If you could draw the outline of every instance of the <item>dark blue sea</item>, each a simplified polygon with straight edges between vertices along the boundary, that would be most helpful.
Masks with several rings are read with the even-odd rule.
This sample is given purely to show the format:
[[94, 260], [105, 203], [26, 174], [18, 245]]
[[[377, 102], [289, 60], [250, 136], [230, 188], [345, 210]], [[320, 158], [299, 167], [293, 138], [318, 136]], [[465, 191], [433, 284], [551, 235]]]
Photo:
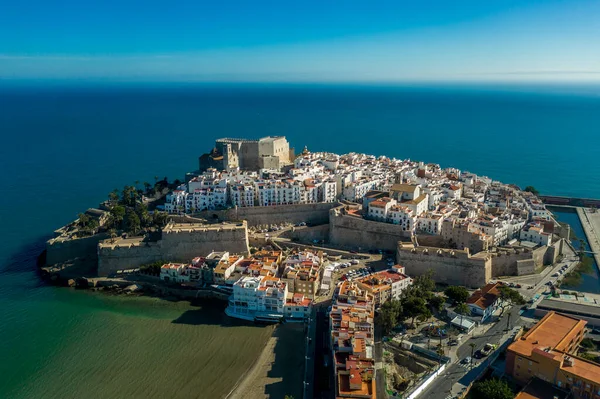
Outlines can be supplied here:
[[[85, 355], [88, 346], [72, 347], [80, 334], [72, 335], [72, 327], [86, 336], [86, 342], [102, 345], [107, 326], [136, 324], [139, 331], [145, 331], [128, 312], [112, 318], [122, 306], [107, 305], [112, 313], [105, 313], [105, 304], [79, 295], [77, 300], [66, 298], [64, 292], [38, 282], [33, 261], [51, 232], [90, 206], [96, 206], [112, 189], [136, 182], [154, 182], [154, 176], [182, 179], [185, 172], [197, 169], [197, 158], [212, 147], [216, 138], [285, 135], [297, 151], [307, 148], [341, 153], [353, 151], [439, 163], [444, 167], [452, 166], [521, 186], [534, 185], [541, 193], [600, 198], [600, 87], [583, 85], [471, 86], [448, 85], [430, 86], [218, 85], [138, 85], [12, 84], [0, 81], [0, 221], [3, 233], [0, 242], [0, 373], [0, 397], [33, 397], [40, 391], [48, 397], [64, 397], [55, 382], [65, 380], [54, 376], [58, 368], [74, 373], [82, 367], [95, 367], [96, 358]], [[133, 371], [114, 359], [106, 359], [106, 369]], [[151, 364], [140, 372], [149, 377], [155, 368]], [[99, 312], [107, 317], [106, 325], [98, 326]], [[70, 395], [78, 396], [77, 386], [71, 386]], [[107, 376], [106, 381], [96, 381], [101, 388], [113, 377]], [[134, 355], [121, 348], [124, 358]], [[89, 375], [74, 375], [88, 382]], [[112, 335], [110, 339], [120, 343], [120, 336]], [[147, 314], [137, 308], [134, 314]]]

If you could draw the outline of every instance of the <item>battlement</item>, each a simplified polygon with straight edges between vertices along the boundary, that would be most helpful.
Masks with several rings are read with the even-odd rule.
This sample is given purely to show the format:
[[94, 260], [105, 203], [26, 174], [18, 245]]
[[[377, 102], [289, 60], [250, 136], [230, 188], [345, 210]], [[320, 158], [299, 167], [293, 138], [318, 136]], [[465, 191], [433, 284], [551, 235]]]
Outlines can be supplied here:
[[247, 221], [243, 221], [238, 223], [203, 224], [201, 223], [177, 223], [171, 222], [164, 228], [162, 234], [164, 235], [185, 233], [183, 234], [196, 233], [205, 233], [217, 231], [218, 232], [245, 230], [247, 229]]

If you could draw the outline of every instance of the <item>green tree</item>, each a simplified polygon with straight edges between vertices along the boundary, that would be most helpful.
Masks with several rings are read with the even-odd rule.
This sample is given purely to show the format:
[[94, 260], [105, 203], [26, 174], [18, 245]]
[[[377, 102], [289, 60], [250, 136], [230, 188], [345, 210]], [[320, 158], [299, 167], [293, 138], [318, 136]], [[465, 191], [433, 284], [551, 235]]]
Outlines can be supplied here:
[[421, 297], [426, 301], [430, 299], [433, 295], [433, 291], [435, 290], [435, 283], [432, 278], [433, 274], [433, 270], [429, 270], [424, 274], [413, 279], [413, 283], [409, 290], [407, 290], [407, 294]]
[[506, 309], [511, 307], [515, 305], [524, 305], [526, 302], [524, 297], [517, 291], [507, 286], [500, 286], [498, 289], [500, 293], [500, 297], [501, 305], [500, 303], [501, 311], [501, 316]]
[[110, 204], [115, 205], [119, 203], [120, 197], [118, 189], [115, 189], [111, 192], [110, 192], [108, 196]]
[[531, 186], [526, 186], [528, 187], [525, 187], [524, 191], [529, 192], [537, 196], [538, 194], [539, 196], [539, 192], [535, 187]]
[[398, 320], [402, 312], [402, 307], [401, 303], [397, 300], [393, 300], [386, 302], [382, 305], [376, 318], [376, 322], [382, 329], [384, 335], [388, 335], [392, 330], [398, 323]]
[[151, 191], [152, 185], [150, 183], [146, 182], [143, 183], [143, 184], [145, 191], [146, 194], [150, 194], [150, 189]]
[[434, 295], [429, 299], [428, 304], [430, 308], [436, 312], [439, 312], [443, 310], [443, 306], [445, 302], [445, 300], [443, 296], [438, 295]]
[[146, 204], [142, 203], [138, 203], [135, 207], [135, 212], [137, 215], [140, 221], [141, 225], [145, 227], [149, 225], [152, 219], [151, 218], [148, 211]]
[[110, 209], [111, 223], [108, 223], [115, 228], [122, 228], [122, 224], [125, 216], [126, 210], [124, 206], [120, 205], [115, 205]]
[[[525, 298], [517, 291], [509, 287], [505, 286], [501, 286], [498, 288], [500, 293], [500, 298], [501, 316], [507, 308], [511, 308], [515, 305], [524, 305], [526, 302]], [[510, 329], [510, 322], [511, 314], [509, 311], [507, 314], [507, 330]]]
[[513, 399], [515, 395], [514, 394], [507, 383], [505, 381], [494, 378], [492, 379], [476, 382], [471, 389], [470, 394], [472, 399]]
[[454, 304], [465, 303], [470, 296], [468, 291], [465, 287], [459, 286], [448, 286], [444, 292], [446, 296], [452, 300]]
[[420, 296], [408, 295], [410, 296], [406, 296], [402, 302], [402, 317], [411, 319], [411, 328], [414, 328], [414, 321], [420, 316], [425, 316], [431, 314], [427, 306], [426, 300]]
[[83, 228], [87, 227], [90, 221], [90, 217], [87, 215], [83, 213], [79, 213], [78, 216], [78, 221], [77, 223], [79, 227]]
[[154, 226], [155, 226], [160, 229], [166, 225], [168, 219], [168, 215], [166, 212], [162, 212], [158, 211], [155, 210], [153, 213], [152, 218]]
[[138, 216], [133, 210], [129, 209], [127, 209], [125, 217], [125, 224], [126, 230], [130, 233], [134, 235], [138, 232], [141, 226], [139, 217]]
[[290, 395], [285, 395], [284, 399], [294, 399], [294, 396]]

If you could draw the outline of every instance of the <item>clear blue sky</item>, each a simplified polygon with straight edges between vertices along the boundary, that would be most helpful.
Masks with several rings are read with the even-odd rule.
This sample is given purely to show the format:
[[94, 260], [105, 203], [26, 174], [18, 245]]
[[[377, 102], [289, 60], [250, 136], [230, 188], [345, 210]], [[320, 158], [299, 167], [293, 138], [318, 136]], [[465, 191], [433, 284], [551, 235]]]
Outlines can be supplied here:
[[46, 0], [0, 1], [0, 79], [88, 79], [198, 81], [394, 81], [417, 80], [600, 80], [600, 1], [478, 0], [315, 1], [311, 0], [297, 1], [216, 1]]

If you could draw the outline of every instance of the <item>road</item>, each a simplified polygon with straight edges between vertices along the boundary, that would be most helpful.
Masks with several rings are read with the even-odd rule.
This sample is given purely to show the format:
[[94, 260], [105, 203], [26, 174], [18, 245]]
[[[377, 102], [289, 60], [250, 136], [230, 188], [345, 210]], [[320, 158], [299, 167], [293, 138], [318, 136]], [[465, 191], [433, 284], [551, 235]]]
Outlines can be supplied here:
[[[460, 346], [457, 352], [459, 362], [450, 365], [432, 384], [418, 396], [422, 398], [445, 399], [450, 393], [453, 385], [463, 379], [469, 370], [466, 366], [460, 363], [461, 360], [480, 349], [487, 343], [498, 344], [505, 332], [507, 325], [507, 320], [510, 314], [510, 328], [520, 325], [524, 322], [519, 316], [520, 307], [514, 307], [509, 311], [507, 310], [500, 320], [485, 333], [485, 335], [473, 337]], [[477, 363], [483, 360], [472, 359]], [[470, 345], [472, 343], [476, 345], [472, 349]], [[464, 381], [468, 386], [468, 382]]]
[[[510, 315], [510, 328], [522, 325], [526, 322], [520, 316], [521, 307], [515, 306], [511, 310], [506, 312], [484, 335], [472, 337], [461, 345], [457, 350], [458, 363], [451, 364], [442, 375], [438, 378], [424, 391], [419, 396], [423, 398], [434, 398], [445, 399], [450, 393], [453, 385], [460, 381], [467, 385], [471, 381], [465, 381], [473, 376], [467, 375], [469, 368], [459, 362], [465, 358], [480, 349], [487, 343], [498, 344], [507, 329], [507, 320]], [[527, 277], [502, 279], [502, 281], [518, 282], [524, 285], [523, 288], [518, 290], [528, 300], [537, 293], [545, 291], [548, 287], [547, 282], [558, 278], [551, 276], [556, 272], [565, 264], [569, 265], [567, 272], [572, 270], [577, 264], [579, 260], [575, 254], [569, 252], [563, 261], [551, 268], [547, 268], [542, 275], [530, 276], [536, 279], [530, 282], [535, 287], [528, 290], [523, 279]], [[473, 359], [474, 363], [482, 360]], [[472, 349], [470, 344], [475, 344]], [[540, 301], [544, 297], [540, 297]]]

